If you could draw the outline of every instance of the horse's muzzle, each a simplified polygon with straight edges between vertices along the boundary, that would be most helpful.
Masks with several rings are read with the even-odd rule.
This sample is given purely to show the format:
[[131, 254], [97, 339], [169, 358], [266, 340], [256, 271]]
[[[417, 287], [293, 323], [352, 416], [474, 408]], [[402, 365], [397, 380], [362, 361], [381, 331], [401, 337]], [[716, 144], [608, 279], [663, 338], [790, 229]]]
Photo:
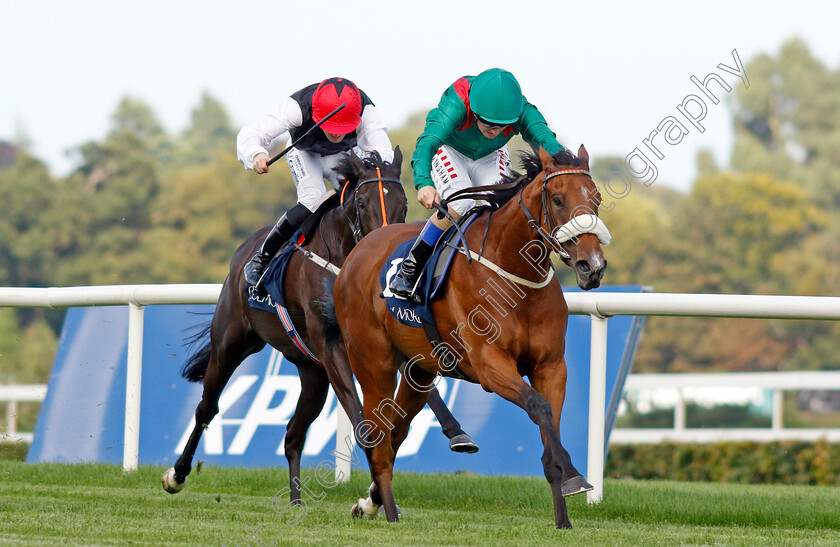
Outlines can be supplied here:
[[587, 260], [581, 259], [577, 260], [573, 267], [576, 275], [578, 286], [583, 290], [591, 290], [599, 287], [607, 267], [607, 261], [601, 256], [597, 257], [593, 257]]

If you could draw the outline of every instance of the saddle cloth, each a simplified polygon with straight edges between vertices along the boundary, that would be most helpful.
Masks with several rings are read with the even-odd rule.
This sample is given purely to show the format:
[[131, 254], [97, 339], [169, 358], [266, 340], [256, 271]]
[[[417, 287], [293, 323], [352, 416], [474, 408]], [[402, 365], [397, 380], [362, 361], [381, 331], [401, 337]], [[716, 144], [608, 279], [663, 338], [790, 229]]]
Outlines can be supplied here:
[[[455, 252], [462, 239], [456, 227], [451, 227], [441, 238], [432, 255], [427, 262], [423, 270], [418, 292], [422, 297], [422, 303], [409, 299], [398, 298], [388, 289], [388, 285], [397, 272], [402, 262], [407, 256], [416, 238], [409, 239], [398, 246], [389, 257], [379, 275], [382, 294], [386, 301], [389, 312], [403, 324], [416, 327], [423, 327], [423, 322], [435, 324], [429, 304], [437, 297], [445, 283]], [[461, 231], [465, 230], [477, 216], [477, 211], [467, 215], [461, 223]]]

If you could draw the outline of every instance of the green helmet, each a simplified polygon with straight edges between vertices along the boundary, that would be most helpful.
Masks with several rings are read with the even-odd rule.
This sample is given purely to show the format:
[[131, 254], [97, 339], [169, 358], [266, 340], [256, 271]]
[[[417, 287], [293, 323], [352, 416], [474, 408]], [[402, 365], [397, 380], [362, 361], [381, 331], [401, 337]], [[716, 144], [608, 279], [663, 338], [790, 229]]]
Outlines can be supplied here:
[[469, 94], [470, 106], [473, 112], [483, 119], [492, 123], [507, 124], [516, 122], [521, 115], [523, 106], [523, 99], [520, 87], [516, 79], [510, 72], [496, 68], [484, 71], [474, 78], [471, 85]]

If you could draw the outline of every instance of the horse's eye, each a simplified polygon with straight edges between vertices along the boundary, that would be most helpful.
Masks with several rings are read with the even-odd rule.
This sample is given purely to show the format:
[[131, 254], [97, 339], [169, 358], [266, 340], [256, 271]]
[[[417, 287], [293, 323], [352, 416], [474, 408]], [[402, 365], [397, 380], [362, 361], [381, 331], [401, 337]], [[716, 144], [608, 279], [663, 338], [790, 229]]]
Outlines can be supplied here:
[[553, 202], [556, 206], [561, 207], [563, 204], [562, 199], [558, 196], [553, 196], [552, 200]]

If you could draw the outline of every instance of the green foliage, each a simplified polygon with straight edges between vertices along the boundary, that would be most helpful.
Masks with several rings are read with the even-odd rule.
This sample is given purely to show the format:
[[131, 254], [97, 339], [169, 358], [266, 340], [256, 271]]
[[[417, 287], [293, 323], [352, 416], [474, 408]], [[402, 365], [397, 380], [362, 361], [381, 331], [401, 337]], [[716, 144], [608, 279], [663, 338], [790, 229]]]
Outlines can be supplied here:
[[38, 229], [44, 218], [44, 213], [54, 202], [58, 185], [50, 176], [46, 166], [40, 161], [22, 153], [9, 168], [0, 171], [0, 202], [3, 208], [3, 213], [0, 217], [0, 283], [7, 285], [22, 286], [43, 286], [47, 281], [48, 272], [44, 271], [43, 265], [53, 242]]
[[25, 461], [29, 446], [27, 443], [19, 442], [6, 442], [0, 441], [0, 461], [4, 460], [17, 461], [21, 462]]
[[816, 442], [792, 441], [764, 443], [750, 442], [698, 444], [669, 442], [652, 445], [611, 445], [604, 475], [612, 477], [630, 477], [640, 479], [658, 479], [688, 481], [732, 482], [746, 484], [790, 484], [840, 486], [840, 444], [821, 440]]
[[[635, 282], [652, 286], [662, 292], [757, 294], [832, 294], [834, 287], [824, 284], [826, 272], [837, 274], [837, 264], [822, 260], [824, 254], [814, 253], [805, 260], [806, 250], [814, 252], [830, 222], [830, 217], [822, 208], [809, 201], [803, 189], [795, 183], [776, 180], [771, 175], [722, 173], [699, 178], [690, 194], [675, 203], [663, 230], [658, 232], [658, 240], [649, 240], [648, 255], [642, 254], [645, 263], [636, 271]], [[649, 320], [639, 353], [637, 370], [652, 371], [724, 370], [779, 370], [779, 364], [800, 350], [789, 333], [803, 329], [795, 322], [766, 321], [747, 319], [701, 319], [656, 317]], [[813, 334], [803, 334], [805, 340], [813, 340]], [[646, 226], [638, 226], [644, 235]], [[834, 351], [840, 350], [835, 342]]]
[[804, 41], [795, 37], [784, 44], [776, 57], [761, 55], [746, 64], [745, 69], [751, 81], [750, 88], [739, 88], [736, 93], [736, 140], [732, 156], [732, 166], [741, 171], [764, 171], [799, 182], [813, 201], [834, 210], [840, 205], [840, 103], [840, 69], [829, 70], [812, 55]]
[[420, 205], [417, 199], [417, 192], [413, 184], [414, 177], [411, 162], [415, 149], [416, 140], [422, 132], [425, 126], [426, 110], [412, 114], [402, 127], [389, 130], [389, 137], [394, 147], [399, 146], [403, 156], [401, 178], [408, 202], [408, 210], [406, 222], [410, 222], [429, 219], [431, 212]]
[[18, 313], [13, 308], [0, 308], [0, 384], [18, 384], [39, 383], [45, 381], [49, 374], [57, 345], [57, 338], [53, 332], [43, 320], [32, 321], [27, 324], [21, 324]]
[[176, 143], [175, 152], [173, 156], [173, 165], [182, 167], [194, 167], [213, 162], [214, 157], [223, 152], [230, 156], [235, 148], [236, 132], [225, 109], [219, 101], [205, 92], [201, 97], [199, 105], [191, 112], [191, 124], [183, 133], [181, 138]]

